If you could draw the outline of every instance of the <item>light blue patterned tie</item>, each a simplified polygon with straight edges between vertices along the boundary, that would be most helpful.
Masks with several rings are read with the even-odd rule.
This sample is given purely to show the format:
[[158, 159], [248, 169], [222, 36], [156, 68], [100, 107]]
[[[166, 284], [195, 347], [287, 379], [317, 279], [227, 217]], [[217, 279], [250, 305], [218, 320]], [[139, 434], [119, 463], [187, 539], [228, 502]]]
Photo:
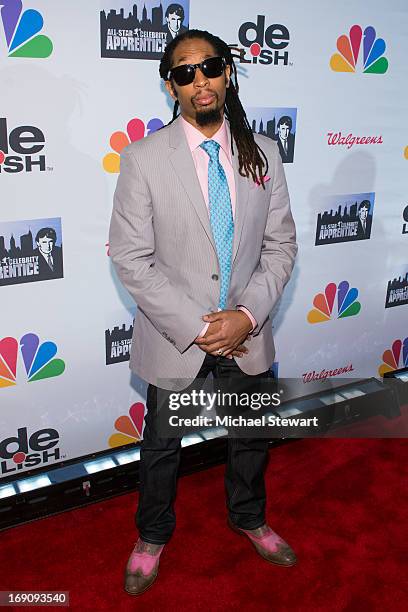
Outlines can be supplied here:
[[210, 217], [210, 221], [217, 252], [221, 276], [220, 291], [220, 295], [218, 307], [222, 310], [226, 309], [231, 270], [233, 244], [234, 226], [229, 188], [225, 172], [219, 160], [219, 154], [220, 144], [213, 140], [208, 140], [201, 143], [200, 147], [204, 149], [209, 156], [208, 175], [208, 188]]

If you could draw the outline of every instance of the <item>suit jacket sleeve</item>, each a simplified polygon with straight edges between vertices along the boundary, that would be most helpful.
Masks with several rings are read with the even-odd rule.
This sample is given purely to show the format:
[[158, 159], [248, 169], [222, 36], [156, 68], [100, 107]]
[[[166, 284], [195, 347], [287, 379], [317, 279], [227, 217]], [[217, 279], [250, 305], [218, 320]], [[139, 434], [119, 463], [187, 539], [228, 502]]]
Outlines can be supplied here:
[[295, 223], [291, 214], [289, 196], [283, 166], [277, 143], [274, 143], [274, 159], [272, 163], [274, 167], [273, 181], [267, 219], [259, 263], [248, 284], [241, 295], [239, 303], [245, 305], [256, 319], [258, 326], [253, 333], [254, 336], [258, 335], [269, 314], [282, 294], [285, 285], [289, 279], [292, 271], [297, 251]]
[[109, 252], [119, 278], [143, 312], [159, 332], [167, 339], [182, 353], [193, 343], [203, 327], [202, 315], [207, 312], [204, 306], [198, 303], [171, 284], [169, 280], [155, 265], [155, 246], [153, 226], [153, 209], [151, 196], [136, 159], [131, 151], [124, 150], [121, 155], [120, 174], [115, 192], [109, 235]]

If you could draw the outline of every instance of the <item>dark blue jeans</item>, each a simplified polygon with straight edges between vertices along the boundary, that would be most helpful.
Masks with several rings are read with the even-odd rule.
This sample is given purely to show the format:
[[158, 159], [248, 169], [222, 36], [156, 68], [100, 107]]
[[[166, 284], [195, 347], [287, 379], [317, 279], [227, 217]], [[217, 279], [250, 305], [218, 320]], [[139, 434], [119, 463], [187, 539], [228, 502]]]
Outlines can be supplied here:
[[[140, 536], [144, 541], [156, 544], [166, 544], [174, 531], [176, 521], [174, 506], [181, 446], [181, 438], [162, 438], [158, 437], [155, 410], [157, 399], [157, 387], [149, 384], [147, 393], [145, 424], [140, 456], [140, 482], [139, 503], [135, 518]], [[260, 527], [265, 521], [266, 493], [264, 479], [264, 471], [268, 454], [268, 441], [264, 439], [240, 438], [229, 438], [225, 478], [226, 503], [230, 519], [237, 526], [244, 529], [254, 529]], [[224, 357], [217, 357], [207, 354], [197, 378], [205, 379], [211, 371], [215, 378], [248, 377], [238, 366], [235, 360]], [[268, 371], [256, 376], [262, 378], [267, 378], [271, 376]]]

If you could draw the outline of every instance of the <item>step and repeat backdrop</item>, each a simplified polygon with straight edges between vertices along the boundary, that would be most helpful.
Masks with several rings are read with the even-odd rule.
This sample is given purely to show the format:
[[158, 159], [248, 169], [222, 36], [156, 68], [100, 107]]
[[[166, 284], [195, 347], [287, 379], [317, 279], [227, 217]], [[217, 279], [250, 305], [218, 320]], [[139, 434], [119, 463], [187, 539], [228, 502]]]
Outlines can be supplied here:
[[298, 235], [299, 253], [295, 269], [274, 318], [276, 362], [270, 366], [282, 376], [301, 378], [306, 392], [311, 381], [339, 376], [376, 377], [408, 364], [408, 149], [407, 106], [408, 8], [406, 0], [348, 0], [328, 5], [325, 0], [281, 2], [277, 1], [157, 0], [0, 0], [0, 54], [0, 478], [45, 465], [140, 440], [146, 385], [130, 373], [128, 360], [136, 306], [117, 280], [109, 256], [108, 231], [121, 151], [129, 142], [144, 138], [171, 120], [173, 104], [158, 76], [159, 60], [169, 39], [189, 28], [208, 29], [234, 47], [241, 97], [253, 130], [277, 141], [285, 168]]

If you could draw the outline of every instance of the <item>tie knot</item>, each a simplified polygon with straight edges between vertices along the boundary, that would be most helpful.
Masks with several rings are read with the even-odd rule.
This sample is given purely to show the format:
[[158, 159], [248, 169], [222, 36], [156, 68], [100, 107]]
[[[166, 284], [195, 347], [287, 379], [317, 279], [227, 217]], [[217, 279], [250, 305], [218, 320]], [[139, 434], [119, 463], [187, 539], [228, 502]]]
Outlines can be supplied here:
[[211, 161], [216, 160], [214, 161], [218, 161], [219, 152], [220, 146], [220, 144], [214, 140], [205, 140], [207, 141], [203, 141], [200, 145], [201, 148], [204, 149], [209, 156]]

